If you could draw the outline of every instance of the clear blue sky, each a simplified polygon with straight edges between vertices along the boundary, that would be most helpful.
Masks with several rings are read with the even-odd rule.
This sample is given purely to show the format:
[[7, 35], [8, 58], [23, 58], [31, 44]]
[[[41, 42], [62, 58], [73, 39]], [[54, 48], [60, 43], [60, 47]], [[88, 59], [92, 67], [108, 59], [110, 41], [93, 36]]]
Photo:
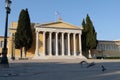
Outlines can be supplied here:
[[[18, 21], [19, 14], [22, 8], [23, 9], [28, 8], [30, 17], [31, 18], [31, 22], [42, 23], [55, 21], [56, 20], [55, 11], [58, 11], [62, 17], [63, 21], [79, 26], [81, 26], [81, 25], [83, 18], [86, 18], [87, 13], [88, 13], [94, 25], [95, 29], [97, 33], [97, 39], [100, 40], [116, 40], [120, 39], [120, 0], [12, 0], [11, 9], [11, 13], [9, 16], [9, 24], [10, 26], [10, 22], [15, 21], [15, 22]], [[0, 31], [0, 35], [2, 36], [4, 35], [5, 17], [5, 0], [0, 0], [0, 27], [1, 27]]]

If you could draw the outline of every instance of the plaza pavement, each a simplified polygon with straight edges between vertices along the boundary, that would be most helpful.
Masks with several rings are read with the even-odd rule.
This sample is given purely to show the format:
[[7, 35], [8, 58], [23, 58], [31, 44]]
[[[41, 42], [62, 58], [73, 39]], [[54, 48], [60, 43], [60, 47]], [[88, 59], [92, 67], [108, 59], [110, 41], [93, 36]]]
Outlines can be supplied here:
[[[83, 60], [77, 59], [51, 59], [47, 60], [43, 59], [44, 60], [13, 60], [15, 61], [10, 60], [9, 63], [10, 67], [8, 68], [1, 68], [0, 71], [0, 80], [120, 80], [120, 60], [100, 60], [90, 59], [86, 60], [88, 63], [95, 62], [96, 65], [92, 66], [88, 68], [86, 68], [87, 64], [83, 64], [82, 68], [80, 64], [79, 63]], [[103, 73], [101, 66], [101, 65], [105, 65], [104, 66], [107, 70], [106, 69]]]

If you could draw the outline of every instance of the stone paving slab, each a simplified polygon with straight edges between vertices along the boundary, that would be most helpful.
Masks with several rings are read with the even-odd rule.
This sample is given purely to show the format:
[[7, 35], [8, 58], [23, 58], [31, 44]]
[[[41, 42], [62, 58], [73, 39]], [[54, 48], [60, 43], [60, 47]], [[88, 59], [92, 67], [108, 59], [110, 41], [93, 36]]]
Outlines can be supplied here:
[[[62, 59], [64, 60], [54, 59], [46, 60], [42, 59], [44, 60], [21, 60], [9, 61], [10, 67], [8, 68], [1, 68], [0, 71], [0, 80], [108, 80], [120, 80], [120, 60], [96, 60], [92, 59], [90, 60], [86, 60], [88, 63], [89, 65], [91, 62], [95, 62], [95, 65], [88, 68], [86, 68], [87, 64], [83, 64], [82, 68], [80, 64], [80, 62], [83, 60], [77, 59]], [[102, 64], [106, 69], [103, 73], [101, 66]]]

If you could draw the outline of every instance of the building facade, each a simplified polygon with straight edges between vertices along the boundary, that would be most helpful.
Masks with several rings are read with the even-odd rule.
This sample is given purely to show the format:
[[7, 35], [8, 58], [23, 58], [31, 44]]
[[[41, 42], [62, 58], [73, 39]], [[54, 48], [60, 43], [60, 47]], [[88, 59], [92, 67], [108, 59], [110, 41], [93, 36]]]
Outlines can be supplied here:
[[[46, 58], [44, 59], [53, 58], [85, 58], [82, 54], [81, 40], [82, 28], [65, 22], [61, 20], [59, 20], [55, 22], [45, 23], [44, 24], [32, 23], [31, 25], [33, 32], [33, 42], [32, 46], [27, 52], [26, 57], [36, 59], [41, 59]], [[15, 33], [17, 28], [17, 24], [16, 22], [12, 22], [9, 29], [10, 35], [8, 41], [8, 57], [14, 56], [16, 58], [20, 58], [21, 54], [20, 56], [21, 53], [19, 49], [15, 49], [15, 42], [14, 44]], [[24, 51], [22, 56], [24, 57]]]

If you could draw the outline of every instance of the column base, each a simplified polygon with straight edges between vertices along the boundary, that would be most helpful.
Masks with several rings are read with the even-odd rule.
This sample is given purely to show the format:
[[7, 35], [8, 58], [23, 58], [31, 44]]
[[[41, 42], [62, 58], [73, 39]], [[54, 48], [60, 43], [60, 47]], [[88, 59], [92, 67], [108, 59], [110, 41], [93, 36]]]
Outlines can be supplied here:
[[38, 52], [36, 49], [35, 54], [35, 56], [40, 56], [39, 50]]
[[67, 56], [71, 56], [70, 52], [69, 54], [68, 52]]
[[39, 53], [35, 54], [35, 56], [31, 59], [39, 59], [45, 56], [43, 53]]

